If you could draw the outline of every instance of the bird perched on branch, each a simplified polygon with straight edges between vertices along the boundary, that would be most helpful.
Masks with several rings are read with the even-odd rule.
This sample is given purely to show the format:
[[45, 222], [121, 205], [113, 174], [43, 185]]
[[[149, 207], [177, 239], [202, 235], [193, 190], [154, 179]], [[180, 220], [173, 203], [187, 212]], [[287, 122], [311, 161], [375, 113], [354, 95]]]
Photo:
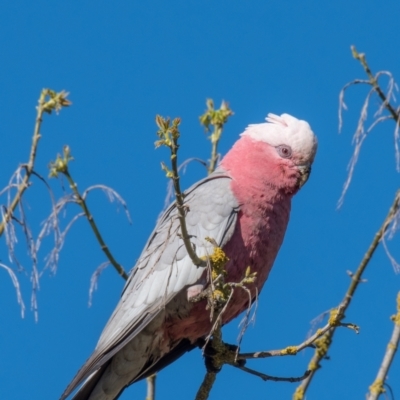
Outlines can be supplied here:
[[[248, 291], [236, 290], [231, 300], [227, 305], [222, 316], [222, 324], [227, 323], [247, 308], [261, 290], [268, 276], [283, 240], [289, 218], [292, 198], [308, 179], [317, 148], [317, 140], [308, 123], [287, 114], [277, 115], [269, 114], [265, 123], [250, 125], [222, 160], [215, 171], [185, 192], [186, 222], [190, 240], [199, 258], [211, 255], [215, 244], [222, 249], [229, 259], [225, 266], [227, 282], [240, 282], [249, 266], [252, 273], [256, 273], [256, 280], [248, 286]], [[176, 204], [172, 204], [159, 220], [126, 284], [119, 302], [105, 328], [93, 353], [68, 386], [61, 399], [65, 399], [84, 381], [73, 400], [112, 400], [117, 398], [127, 386], [156, 372], [196, 346], [198, 340], [207, 336], [211, 329], [210, 312], [207, 308], [207, 300], [191, 302], [211, 284], [207, 266], [195, 266], [188, 254], [182, 239]]]

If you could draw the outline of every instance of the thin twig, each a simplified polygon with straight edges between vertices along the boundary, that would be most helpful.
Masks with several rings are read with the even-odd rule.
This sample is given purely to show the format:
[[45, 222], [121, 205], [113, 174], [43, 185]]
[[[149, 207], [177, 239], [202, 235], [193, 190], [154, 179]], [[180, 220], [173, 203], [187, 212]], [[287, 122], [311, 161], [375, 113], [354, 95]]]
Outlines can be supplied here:
[[370, 83], [381, 99], [385, 108], [389, 111], [396, 123], [400, 125], [400, 115], [396, 109], [391, 105], [388, 98], [381, 89], [376, 78], [371, 71], [367, 63], [366, 58], [364, 53], [358, 53], [355, 46], [351, 46], [351, 50], [354, 58], [360, 62], [364, 69], [369, 79]]
[[219, 159], [218, 148], [224, 126], [227, 122], [229, 117], [235, 113], [229, 108], [228, 102], [222, 101], [220, 109], [216, 110], [215, 111], [213, 99], [207, 99], [206, 103], [207, 109], [205, 113], [199, 117], [201, 123], [205, 128], [206, 132], [210, 132], [210, 126], [213, 126], [213, 131], [209, 137], [212, 146], [211, 151], [211, 156], [209, 164], [207, 168], [209, 175], [215, 170]]
[[[340, 322], [343, 318], [346, 311], [350, 304], [355, 292], [362, 281], [362, 276], [364, 272], [379, 244], [382, 240], [385, 233], [389, 227], [400, 207], [400, 190], [396, 192], [394, 200], [384, 221], [374, 238], [356, 271], [351, 278], [351, 282], [338, 311], [336, 319]], [[326, 356], [332, 341], [333, 336], [337, 326], [334, 326], [328, 330], [324, 336], [320, 338], [321, 342], [321, 346], [317, 347], [314, 355], [309, 364], [309, 368], [312, 372], [299, 386], [296, 390], [294, 399], [299, 400], [303, 399], [307, 389], [310, 384], [312, 379], [320, 365], [321, 360]]]
[[125, 212], [126, 218], [127, 218], [129, 223], [132, 224], [132, 222], [128, 207], [125, 201], [120, 194], [113, 189], [107, 186], [103, 185], [93, 185], [85, 190], [82, 195], [82, 199], [86, 200], [87, 196], [90, 192], [94, 190], [99, 189], [105, 193], [111, 203], [112, 202], [116, 199], [117, 201], [117, 208], [119, 203], [123, 208]]
[[[345, 85], [339, 95], [339, 133], [342, 126], [342, 111], [347, 108], [344, 102], [344, 96], [346, 89], [355, 84], [368, 84], [371, 88], [366, 97], [363, 104], [356, 130], [353, 136], [354, 151], [348, 166], [348, 172], [338, 204], [339, 209], [342, 205], [346, 194], [351, 182], [363, 142], [374, 127], [387, 119], [393, 119], [395, 122], [394, 141], [396, 164], [396, 168], [400, 173], [400, 146], [399, 148], [400, 108], [397, 109], [390, 103], [391, 99], [396, 100], [394, 96], [394, 90], [398, 88], [391, 73], [387, 71], [380, 71], [374, 75], [371, 70], [366, 60], [365, 54], [357, 52], [354, 46], [351, 46], [352, 56], [360, 62], [369, 80], [355, 80]], [[381, 101], [381, 105], [375, 113], [373, 122], [369, 128], [365, 131], [365, 125], [367, 118], [368, 110], [371, 97], [375, 92]], [[389, 78], [389, 83], [386, 95], [379, 85], [378, 81], [381, 76], [385, 76]], [[389, 115], [380, 116], [385, 109], [388, 111]]]
[[51, 113], [52, 110], [58, 110], [71, 104], [66, 98], [69, 93], [63, 92], [56, 93], [48, 89], [43, 89], [40, 95], [37, 110], [37, 114], [35, 122], [34, 130], [28, 163], [25, 166], [26, 173], [18, 187], [17, 193], [9, 205], [1, 223], [0, 224], [0, 237], [3, 233], [6, 225], [10, 220], [16, 207], [20, 202], [25, 191], [28, 187], [30, 178], [33, 172], [38, 144], [41, 137], [40, 130], [44, 112]]
[[[43, 119], [44, 112], [51, 113], [53, 110], [57, 112], [63, 107], [67, 107], [71, 104], [67, 98], [68, 93], [62, 91], [57, 93], [49, 89], [43, 89], [39, 97], [33, 135], [28, 162], [27, 164], [20, 165], [12, 176], [8, 186], [1, 193], [7, 192], [7, 207], [2, 207], [1, 212], [2, 216], [0, 226], [0, 237], [4, 232], [10, 260], [14, 261], [19, 271], [24, 271], [14, 252], [14, 245], [17, 241], [13, 220], [20, 224], [24, 232], [29, 256], [32, 262], [32, 269], [30, 279], [32, 284], [31, 307], [34, 311], [35, 319], [38, 320], [37, 305], [37, 298], [36, 293], [39, 287], [39, 273], [37, 267], [37, 249], [25, 215], [22, 200], [24, 192], [30, 185], [31, 176], [35, 175], [42, 179], [34, 170], [36, 155], [41, 134], [40, 132]], [[22, 316], [24, 311], [24, 306], [16, 276], [12, 276], [12, 278], [18, 294], [18, 302], [21, 304]], [[19, 219], [13, 214], [18, 206], [20, 215]], [[16, 189], [16, 195], [11, 200], [11, 193], [12, 189]], [[22, 177], [22, 170], [26, 173]]]
[[[158, 219], [160, 219], [164, 213], [171, 203], [171, 200], [174, 195], [174, 187], [173, 182], [174, 181], [170, 180], [167, 185], [167, 193], [164, 202], [164, 206], [159, 215]], [[178, 173], [182, 172], [182, 174], [184, 174], [189, 163], [195, 161], [199, 163], [205, 167], [206, 169], [208, 168], [207, 164], [204, 160], [197, 158], [194, 157], [192, 158], [187, 159], [179, 165], [178, 169]]]
[[175, 118], [170, 126], [170, 118], [165, 119], [158, 114], [156, 117], [156, 122], [159, 129], [157, 133], [161, 139], [155, 143], [156, 147], [162, 146], [163, 145], [169, 147], [171, 154], [171, 171], [162, 163], [162, 168], [166, 173], [167, 177], [172, 179], [174, 187], [176, 200], [176, 206], [178, 213], [178, 218], [181, 230], [181, 238], [184, 243], [186, 250], [194, 265], [198, 267], [206, 267], [206, 261], [198, 257], [190, 240], [190, 236], [188, 232], [185, 218], [186, 216], [187, 209], [184, 203], [184, 195], [181, 190], [180, 185], [180, 179], [178, 171], [178, 166], [177, 153], [179, 148], [178, 141], [180, 134], [179, 130], [180, 120], [179, 118]]
[[177, 156], [178, 146], [177, 141], [173, 140], [171, 150], [171, 160], [172, 170], [174, 174], [173, 178], [174, 187], [175, 191], [176, 201], [178, 212], [178, 218], [180, 222], [181, 231], [182, 235], [182, 239], [185, 243], [186, 249], [193, 263], [198, 267], [205, 266], [205, 261], [199, 258], [196, 253], [190, 241], [190, 237], [187, 229], [185, 216], [186, 214], [186, 208], [184, 204], [184, 195], [181, 191], [180, 186], [180, 180], [178, 172]]
[[82, 209], [89, 223], [102, 250], [110, 262], [116, 270], [120, 276], [127, 280], [128, 276], [123, 267], [116, 261], [102, 237], [93, 217], [89, 210], [85, 200], [81, 195], [74, 180], [72, 178], [67, 168], [63, 172], [64, 176], [65, 175], [76, 198], [77, 202]]
[[385, 392], [384, 386], [387, 375], [392, 362], [400, 342], [400, 291], [397, 296], [397, 313], [392, 318], [394, 322], [394, 327], [392, 335], [388, 345], [381, 365], [374, 383], [369, 387], [370, 391], [367, 400], [377, 400], [381, 394]]
[[249, 353], [238, 353], [237, 360], [264, 358], [280, 356], [292, 356], [297, 354], [304, 349], [312, 346], [315, 342], [318, 339], [324, 335], [332, 329], [335, 324], [329, 321], [324, 327], [319, 329], [311, 336], [306, 340], [300, 344], [295, 346], [289, 346], [283, 349], [266, 351], [261, 351]]
[[271, 376], [254, 370], [242, 365], [233, 364], [229, 364], [243, 371], [259, 377], [263, 380], [265, 381], [286, 382], [290, 382], [292, 383], [302, 381], [308, 377], [310, 375], [311, 371], [307, 370], [302, 376], [298, 377], [281, 377]]

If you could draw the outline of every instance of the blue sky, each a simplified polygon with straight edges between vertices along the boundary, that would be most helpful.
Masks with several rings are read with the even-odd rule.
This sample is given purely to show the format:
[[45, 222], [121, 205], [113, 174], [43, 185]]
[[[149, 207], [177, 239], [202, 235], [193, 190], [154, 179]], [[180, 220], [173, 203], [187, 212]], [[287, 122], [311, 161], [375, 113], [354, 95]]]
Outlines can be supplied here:
[[[352, 149], [351, 140], [367, 88], [354, 87], [348, 93], [343, 132], [338, 136], [338, 97], [341, 87], [352, 79], [365, 77], [361, 66], [351, 57], [350, 44], [367, 53], [372, 70], [389, 70], [399, 79], [399, 60], [396, 42], [400, 4], [395, 0], [354, 2], [288, 1], [173, 1], [126, 2], [85, 1], [53, 2], [40, 0], [5, 2], [0, 6], [0, 87], [1, 187], [5, 186], [16, 167], [28, 159], [37, 99], [42, 87], [69, 91], [73, 106], [57, 115], [45, 116], [36, 165], [37, 172], [47, 176], [47, 164], [68, 143], [75, 158], [70, 171], [82, 190], [93, 184], [110, 185], [126, 199], [134, 222], [131, 226], [101, 192], [90, 195], [89, 205], [113, 254], [128, 270], [133, 266], [164, 203], [166, 180], [159, 163], [168, 157], [164, 150], [154, 151], [156, 114], [182, 117], [181, 161], [190, 156], [209, 158], [209, 144], [198, 122], [208, 97], [228, 101], [236, 114], [227, 125], [219, 150], [225, 154], [248, 123], [262, 122], [268, 112], [289, 113], [308, 121], [319, 138], [319, 149], [310, 180], [294, 200], [290, 222], [283, 246], [260, 299], [255, 326], [248, 330], [243, 343], [243, 351], [275, 349], [304, 341], [313, 319], [340, 302], [350, 281], [345, 270], [355, 270], [387, 212], [399, 183], [393, 147], [393, 121], [378, 126], [366, 140], [343, 208], [336, 210]], [[88, 309], [88, 292], [91, 274], [105, 260], [85, 220], [79, 220], [67, 236], [56, 274], [43, 273], [38, 299], [39, 322], [28, 309], [22, 320], [13, 287], [4, 269], [0, 271], [0, 398], [5, 399], [57, 399], [94, 347], [102, 329], [115, 306], [124, 283], [110, 267], [102, 274], [92, 307]], [[400, 281], [381, 247], [364, 275], [368, 281], [360, 287], [347, 314], [347, 320], [362, 326], [359, 336], [344, 328], [337, 333], [329, 356], [310, 387], [307, 399], [362, 398], [374, 379], [393, 328], [389, 316], [393, 314]], [[210, 398], [249, 398], [290, 399], [296, 385], [263, 381], [226, 366], [219, 375]], [[197, 349], [158, 374], [158, 399], [192, 399], [204, 375], [204, 364]], [[299, 376], [304, 372], [313, 351], [307, 350], [296, 357], [253, 361], [249, 366], [273, 376]], [[24, 201], [34, 234], [51, 209], [46, 188], [35, 179]], [[397, 396], [400, 392], [400, 357], [393, 362], [388, 381]], [[125, 391], [121, 399], [145, 399], [145, 384], [139, 383]], [[185, 188], [205, 174], [201, 167], [192, 165], [182, 181]], [[29, 308], [30, 288], [29, 276], [18, 273], [25, 302]], [[29, 275], [30, 268], [22, 234], [17, 247], [21, 261]], [[224, 329], [226, 341], [236, 341], [239, 319]], [[387, 243], [394, 256], [400, 259], [399, 237]], [[0, 262], [10, 265], [3, 238], [0, 247]], [[63, 220], [64, 227], [78, 210], [70, 206]], [[47, 241], [40, 255], [40, 268], [52, 241]], [[50, 183], [58, 196], [63, 194], [56, 179]], [[370, 119], [380, 102], [371, 100]]]

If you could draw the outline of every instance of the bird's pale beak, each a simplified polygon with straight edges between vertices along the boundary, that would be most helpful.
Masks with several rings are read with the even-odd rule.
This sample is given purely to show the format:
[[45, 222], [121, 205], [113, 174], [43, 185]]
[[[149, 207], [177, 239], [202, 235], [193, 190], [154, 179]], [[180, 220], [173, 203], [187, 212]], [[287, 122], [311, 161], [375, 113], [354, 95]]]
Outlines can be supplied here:
[[311, 165], [307, 164], [303, 164], [305, 165], [301, 165], [297, 166], [297, 167], [300, 172], [299, 188], [301, 188], [307, 181], [311, 172]]

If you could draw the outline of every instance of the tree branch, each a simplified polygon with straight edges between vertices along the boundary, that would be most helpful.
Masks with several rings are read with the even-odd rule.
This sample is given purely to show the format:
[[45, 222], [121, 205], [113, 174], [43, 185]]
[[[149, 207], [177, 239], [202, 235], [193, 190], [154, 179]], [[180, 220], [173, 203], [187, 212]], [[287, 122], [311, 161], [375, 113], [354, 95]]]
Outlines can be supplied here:
[[209, 396], [209, 394], [216, 379], [217, 372], [210, 372], [208, 370], [199, 389], [196, 395], [195, 400], [207, 400]]
[[71, 155], [70, 150], [68, 146], [64, 146], [63, 153], [63, 158], [59, 155], [54, 163], [50, 163], [50, 177], [56, 177], [61, 172], [67, 179], [74, 194], [77, 203], [82, 209], [93, 231], [102, 251], [121, 277], [127, 280], [128, 276], [123, 267], [116, 261], [105, 242], [91, 213], [90, 212], [85, 200], [78, 190], [77, 185], [71, 176], [68, 169], [68, 164], [73, 158]]
[[38, 144], [41, 137], [40, 131], [44, 112], [51, 113], [54, 109], [57, 113], [62, 107], [66, 107], [71, 104], [67, 97], [68, 93], [64, 91], [57, 93], [49, 89], [43, 89], [40, 95], [37, 108], [37, 113], [28, 163], [25, 166], [25, 175], [22, 181], [18, 186], [16, 195], [8, 206], [6, 211], [0, 224], [0, 237], [4, 232], [5, 227], [11, 219], [15, 209], [21, 200], [24, 193], [28, 187], [30, 178], [33, 172]]
[[[327, 333], [333, 328], [338, 326], [342, 326], [354, 330], [358, 333], [358, 327], [353, 324], [347, 324], [341, 323], [338, 319], [338, 315], [341, 315], [343, 311], [341, 304], [338, 309], [334, 309], [331, 313], [331, 317], [326, 325], [322, 328], [318, 329], [315, 333], [302, 343], [296, 346], [289, 346], [283, 349], [278, 350], [262, 351], [250, 353], [239, 353], [237, 356], [237, 360], [241, 360], [263, 358], [273, 357], [280, 356], [293, 356], [308, 347], [312, 347], [319, 339]], [[318, 347], [317, 343], [314, 347]]]
[[311, 371], [307, 370], [302, 376], [298, 377], [279, 377], [267, 375], [254, 370], [249, 368], [242, 365], [230, 364], [237, 368], [243, 371], [259, 377], [263, 380], [266, 381], [284, 382], [288, 382], [292, 383], [301, 381], [307, 378], [311, 372]]
[[[353, 140], [354, 150], [348, 166], [348, 174], [345, 182], [343, 186], [342, 192], [338, 202], [338, 209], [343, 205], [345, 195], [350, 185], [358, 158], [363, 144], [367, 136], [377, 124], [392, 118], [395, 122], [394, 139], [394, 143], [396, 163], [396, 168], [400, 173], [400, 149], [399, 145], [400, 139], [400, 108], [396, 108], [390, 103], [391, 97], [395, 100], [393, 95], [393, 91], [397, 86], [391, 73], [386, 71], [379, 71], [374, 75], [367, 63], [366, 58], [364, 53], [358, 53], [354, 46], [351, 46], [352, 56], [360, 62], [368, 78], [367, 80], [361, 80], [357, 79], [345, 85], [340, 92], [339, 97], [339, 132], [341, 131], [342, 123], [342, 110], [347, 108], [344, 102], [344, 96], [345, 92], [350, 86], [361, 83], [366, 84], [371, 87], [364, 101], [360, 114], [356, 130], [353, 136]], [[370, 101], [375, 92], [382, 103], [378, 110], [374, 116], [374, 120], [367, 130], [365, 126], [367, 118]], [[386, 95], [378, 84], [378, 80], [383, 74], [389, 78], [389, 86]], [[379, 116], [383, 110], [388, 110], [388, 115]]]
[[400, 190], [397, 191], [392, 205], [389, 210], [388, 214], [380, 227], [356, 271], [352, 276], [350, 285], [337, 311], [336, 319], [339, 323], [333, 326], [319, 339], [320, 343], [320, 346], [317, 345], [314, 355], [310, 361], [308, 369], [312, 371], [310, 375], [303, 381], [296, 390], [294, 397], [295, 400], [302, 400], [316, 372], [320, 367], [320, 362], [326, 355], [332, 342], [333, 336], [337, 327], [341, 324], [340, 322], [344, 317], [346, 311], [350, 304], [355, 292], [357, 289], [360, 282], [362, 282], [362, 276], [373, 255], [392, 221], [400, 207]]
[[166, 173], [167, 178], [172, 179], [174, 186], [176, 200], [176, 204], [181, 230], [181, 237], [187, 252], [195, 266], [199, 267], [204, 267], [207, 265], [205, 260], [198, 257], [190, 240], [190, 236], [188, 232], [185, 218], [187, 209], [184, 203], [184, 195], [180, 188], [180, 180], [178, 172], [177, 153], [179, 148], [178, 141], [180, 134], [179, 130], [180, 120], [179, 118], [175, 118], [170, 125], [170, 118], [164, 118], [157, 114], [156, 119], [156, 123], [159, 128], [157, 134], [161, 139], [155, 142], [155, 147], [165, 146], [169, 148], [171, 153], [171, 157], [170, 155], [172, 171], [162, 162], [162, 168]]
[[384, 107], [389, 111], [396, 123], [400, 126], [400, 113], [391, 105], [389, 100], [384, 93], [378, 84], [377, 77], [373, 75], [373, 74], [366, 60], [366, 57], [364, 53], [358, 53], [355, 46], [351, 46], [352, 56], [359, 61], [364, 69], [369, 79], [369, 82], [373, 87], [376, 92], [382, 101]]
[[147, 386], [147, 393], [146, 400], [155, 400], [155, 388], [156, 378], [156, 374], [152, 374], [152, 375], [146, 378]]
[[90, 212], [85, 200], [82, 197], [79, 192], [76, 184], [67, 169], [64, 173], [69, 183], [72, 190], [76, 196], [78, 205], [82, 208], [89, 223], [102, 250], [110, 262], [116, 270], [120, 276], [126, 280], [128, 279], [128, 275], [125, 271], [123, 267], [117, 262], [103, 239], [92, 215]]
[[394, 327], [393, 332], [385, 353], [382, 363], [380, 367], [376, 378], [373, 384], [369, 388], [370, 391], [368, 397], [367, 395], [367, 400], [376, 400], [379, 398], [380, 394], [385, 393], [384, 384], [390, 367], [393, 360], [399, 344], [400, 340], [400, 291], [397, 296], [397, 313], [391, 318], [394, 323]]

